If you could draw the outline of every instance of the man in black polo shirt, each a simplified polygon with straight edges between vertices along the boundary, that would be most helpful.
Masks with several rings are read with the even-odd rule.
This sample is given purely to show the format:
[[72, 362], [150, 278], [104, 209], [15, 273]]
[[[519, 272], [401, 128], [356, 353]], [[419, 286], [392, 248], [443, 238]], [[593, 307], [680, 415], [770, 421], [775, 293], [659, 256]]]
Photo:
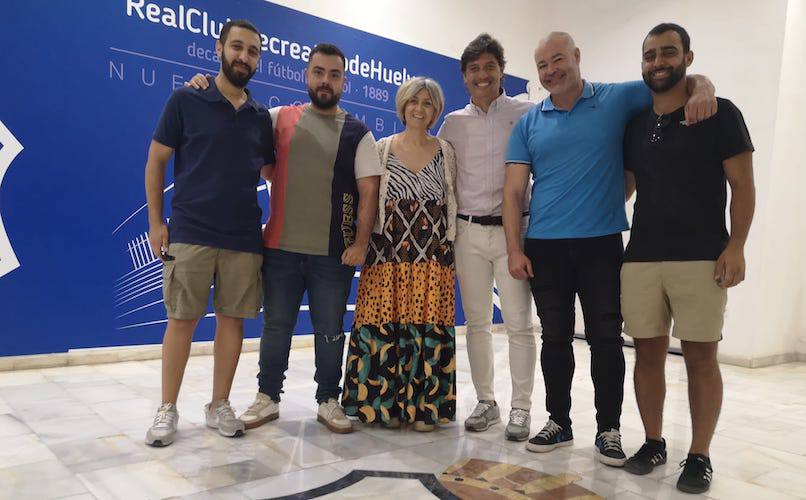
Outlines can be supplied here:
[[[626, 333], [635, 339], [636, 355], [634, 379], [637, 400], [646, 433], [646, 443], [624, 464], [627, 472], [645, 474], [666, 461], [665, 442], [662, 437], [662, 415], [665, 392], [664, 367], [672, 319], [675, 323], [671, 334], [681, 341], [688, 377], [693, 438], [677, 488], [683, 491], [697, 494], [709, 489], [712, 471], [708, 451], [721, 407], [722, 383], [717, 357], [717, 346], [721, 336], [728, 289], [743, 281], [745, 272], [744, 247], [754, 212], [753, 147], [741, 113], [731, 101], [718, 98], [718, 112], [710, 119], [686, 127], [683, 110], [687, 98], [685, 74], [693, 60], [688, 33], [678, 25], [667, 23], [652, 28], [643, 43], [642, 76], [653, 95], [653, 107], [634, 117], [625, 132], [625, 162], [628, 197], [637, 189], [633, 226], [622, 269], [622, 308]], [[731, 233], [727, 231], [725, 222], [726, 178], [731, 187]]]
[[[175, 438], [178, 417], [176, 403], [195, 328], [200, 318], [205, 315], [212, 283], [216, 319], [214, 371], [212, 401], [205, 406], [206, 423], [228, 437], [243, 435], [244, 425], [235, 416], [228, 399], [242, 344], [243, 318], [257, 317], [262, 299], [260, 271], [262, 263], [261, 211], [258, 205], [256, 191], [262, 169], [275, 162], [271, 120], [267, 110], [253, 99], [245, 87], [255, 72], [260, 57], [261, 39], [258, 30], [248, 21], [230, 21], [223, 26], [216, 48], [222, 70], [207, 89], [179, 88], [169, 98], [150, 146], [145, 176], [150, 230], [149, 237], [153, 252], [164, 261], [163, 291], [168, 323], [163, 342], [162, 375], [162, 403], [146, 438], [146, 444], [167, 447]], [[169, 227], [165, 223], [163, 212], [164, 172], [172, 154], [174, 158], [174, 188]]]

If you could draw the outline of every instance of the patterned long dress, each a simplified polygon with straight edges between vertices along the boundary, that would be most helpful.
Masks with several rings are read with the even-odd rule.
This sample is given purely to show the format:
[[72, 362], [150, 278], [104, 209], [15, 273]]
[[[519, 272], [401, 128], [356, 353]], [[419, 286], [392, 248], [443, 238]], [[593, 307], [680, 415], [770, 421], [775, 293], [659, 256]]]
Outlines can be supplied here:
[[389, 177], [382, 234], [373, 234], [366, 262], [361, 271], [354, 322], [350, 338], [342, 403], [348, 415], [357, 416], [365, 423], [384, 422], [396, 417], [403, 423], [437, 424], [455, 420], [455, 347], [454, 330], [455, 308], [453, 244], [447, 238], [447, 214], [444, 157], [441, 149], [427, 166], [415, 174], [390, 153], [387, 165]]

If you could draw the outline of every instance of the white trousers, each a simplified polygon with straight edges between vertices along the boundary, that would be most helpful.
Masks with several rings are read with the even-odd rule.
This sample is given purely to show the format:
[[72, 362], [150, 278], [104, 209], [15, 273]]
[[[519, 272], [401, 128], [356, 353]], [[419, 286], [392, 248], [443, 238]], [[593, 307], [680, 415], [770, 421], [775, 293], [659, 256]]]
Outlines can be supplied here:
[[457, 218], [457, 234], [455, 244], [455, 263], [467, 329], [466, 340], [472, 380], [479, 400], [495, 400], [494, 389], [494, 354], [491, 330], [493, 310], [493, 284], [497, 288], [500, 299], [502, 314], [508, 336], [510, 373], [512, 385], [512, 398], [511, 407], [530, 410], [536, 360], [536, 345], [532, 317], [532, 296], [528, 281], [514, 279], [509, 273], [505, 238], [503, 226], [484, 226]]

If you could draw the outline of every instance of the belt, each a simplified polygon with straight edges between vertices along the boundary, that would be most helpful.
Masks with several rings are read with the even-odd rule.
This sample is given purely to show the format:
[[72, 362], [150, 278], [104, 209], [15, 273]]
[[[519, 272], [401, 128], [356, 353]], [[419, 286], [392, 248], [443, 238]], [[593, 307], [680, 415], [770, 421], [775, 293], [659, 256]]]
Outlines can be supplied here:
[[[503, 225], [502, 216], [472, 216], [461, 214], [457, 214], [457, 217], [461, 219], [472, 223], [476, 223], [483, 226], [499, 226]], [[521, 216], [528, 216], [530, 212], [523, 212]]]

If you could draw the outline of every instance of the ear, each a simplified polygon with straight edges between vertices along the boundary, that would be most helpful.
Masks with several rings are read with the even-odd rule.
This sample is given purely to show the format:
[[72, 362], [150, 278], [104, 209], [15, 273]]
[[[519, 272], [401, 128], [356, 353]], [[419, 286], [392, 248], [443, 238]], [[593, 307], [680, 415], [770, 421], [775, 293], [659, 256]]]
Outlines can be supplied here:
[[575, 60], [577, 64], [579, 64], [581, 60], [581, 52], [579, 48], [575, 48], [574, 55]]
[[216, 40], [215, 47], [215, 51], [220, 60], [222, 55], [223, 49], [223, 45], [220, 40]]
[[688, 67], [693, 63], [694, 57], [694, 52], [692, 51], [690, 51], [686, 54], [685, 59], [686, 63], [686, 67]]

